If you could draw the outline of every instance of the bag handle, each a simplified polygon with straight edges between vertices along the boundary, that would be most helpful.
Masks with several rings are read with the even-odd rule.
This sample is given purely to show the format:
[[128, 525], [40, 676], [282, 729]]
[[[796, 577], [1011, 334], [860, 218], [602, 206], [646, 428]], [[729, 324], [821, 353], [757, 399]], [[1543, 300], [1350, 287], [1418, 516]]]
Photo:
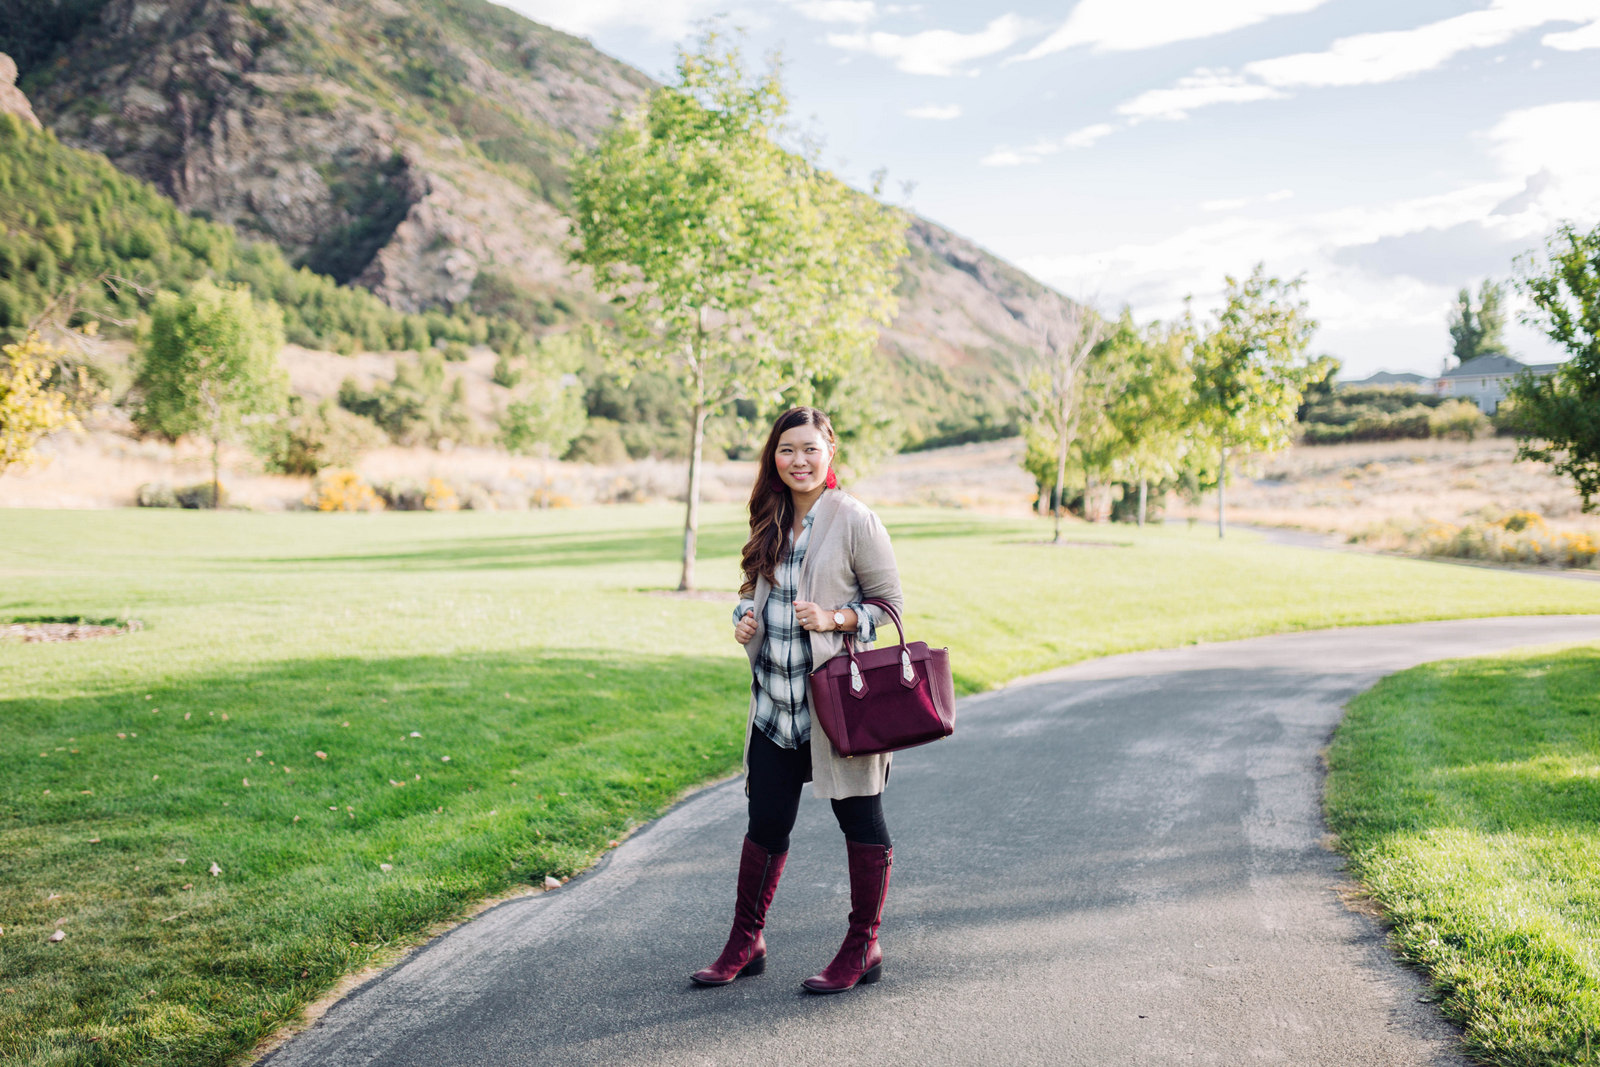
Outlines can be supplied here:
[[[862, 602], [863, 606], [875, 605], [884, 610], [896, 627], [899, 637], [899, 644], [903, 647], [907, 644], [902, 621], [898, 611], [890, 601], [880, 598], [865, 598]], [[850, 640], [851, 635], [846, 635], [846, 641]]]

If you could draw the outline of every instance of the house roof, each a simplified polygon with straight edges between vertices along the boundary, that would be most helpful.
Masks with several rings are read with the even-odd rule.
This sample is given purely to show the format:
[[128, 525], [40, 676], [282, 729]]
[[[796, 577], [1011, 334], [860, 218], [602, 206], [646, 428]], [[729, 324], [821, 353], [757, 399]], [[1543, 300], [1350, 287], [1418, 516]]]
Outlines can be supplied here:
[[1442, 374], [1441, 379], [1506, 375], [1514, 375], [1526, 369], [1532, 369], [1543, 372], [1545, 368], [1530, 368], [1520, 361], [1506, 355], [1490, 354], [1473, 358]]
[[1395, 372], [1379, 371], [1363, 379], [1358, 380], [1339, 382], [1340, 386], [1349, 387], [1420, 384], [1428, 380], [1425, 375], [1408, 372]]

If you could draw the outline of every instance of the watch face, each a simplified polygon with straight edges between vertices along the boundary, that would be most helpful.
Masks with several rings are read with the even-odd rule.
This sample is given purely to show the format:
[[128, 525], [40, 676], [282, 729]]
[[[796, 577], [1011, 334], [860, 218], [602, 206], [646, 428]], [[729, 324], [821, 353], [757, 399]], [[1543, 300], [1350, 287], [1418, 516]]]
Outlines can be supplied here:
[[833, 613], [833, 618], [837, 626], [843, 627], [845, 621], [845, 617], [842, 611], [837, 611]]

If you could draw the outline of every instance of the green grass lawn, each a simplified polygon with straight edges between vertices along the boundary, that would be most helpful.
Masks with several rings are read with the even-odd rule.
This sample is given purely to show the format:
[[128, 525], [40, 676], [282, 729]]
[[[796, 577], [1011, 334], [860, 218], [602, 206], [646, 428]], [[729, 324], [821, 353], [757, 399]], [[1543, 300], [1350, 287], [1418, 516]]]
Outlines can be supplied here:
[[1487, 1064], [1565, 1066], [1600, 1062], [1600, 647], [1582, 647], [1431, 664], [1393, 676], [1353, 702], [1331, 750], [1327, 797], [1328, 815], [1354, 871], [1395, 924], [1392, 936], [1403, 955], [1429, 970], [1446, 1012], [1465, 1026], [1468, 1048]]
[[[12, 1063], [201, 1065], [231, 1063], [351, 970], [389, 958], [431, 925], [511, 886], [579, 870], [690, 787], [737, 770], [748, 685], [743, 652], [730, 640], [731, 601], [654, 596], [676, 582], [680, 510], [667, 506], [514, 514], [269, 515], [179, 512], [0, 512], [0, 616], [137, 616], [146, 630], [83, 644], [0, 645], [0, 1058]], [[1600, 611], [1600, 585], [1423, 562], [1278, 548], [1241, 535], [1220, 546], [1208, 529], [1072, 529], [1073, 538], [1104, 547], [1043, 547], [1046, 525], [944, 511], [885, 511], [905, 579], [913, 637], [950, 646], [964, 692], [1094, 655], [1303, 628], [1501, 613]], [[736, 508], [708, 508], [699, 569], [706, 587], [732, 592], [744, 529]]]

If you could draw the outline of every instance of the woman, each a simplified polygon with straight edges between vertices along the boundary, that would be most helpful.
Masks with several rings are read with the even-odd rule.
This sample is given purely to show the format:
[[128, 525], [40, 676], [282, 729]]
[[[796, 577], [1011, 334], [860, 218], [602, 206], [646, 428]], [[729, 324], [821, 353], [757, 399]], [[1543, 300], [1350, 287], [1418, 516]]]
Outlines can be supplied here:
[[767, 438], [749, 505], [751, 535], [742, 553], [743, 598], [734, 613], [735, 639], [746, 648], [754, 675], [744, 762], [750, 816], [739, 869], [733, 929], [719, 958], [691, 978], [700, 985], [722, 985], [765, 970], [764, 918], [783, 869], [804, 783], [810, 781], [816, 796], [828, 798], [846, 839], [851, 895], [848, 931], [837, 955], [823, 971], [801, 983], [812, 993], [836, 993], [880, 979], [882, 954], [877, 939], [893, 854], [880, 800], [891, 762], [888, 754], [842, 758], [813, 721], [809, 704], [809, 673], [843, 651], [846, 633], [861, 647], [869, 645], [888, 614], [861, 601], [879, 597], [900, 609], [903, 597], [886, 528], [867, 507], [839, 490], [832, 469], [837, 439], [825, 413], [803, 406], [780, 415]]

